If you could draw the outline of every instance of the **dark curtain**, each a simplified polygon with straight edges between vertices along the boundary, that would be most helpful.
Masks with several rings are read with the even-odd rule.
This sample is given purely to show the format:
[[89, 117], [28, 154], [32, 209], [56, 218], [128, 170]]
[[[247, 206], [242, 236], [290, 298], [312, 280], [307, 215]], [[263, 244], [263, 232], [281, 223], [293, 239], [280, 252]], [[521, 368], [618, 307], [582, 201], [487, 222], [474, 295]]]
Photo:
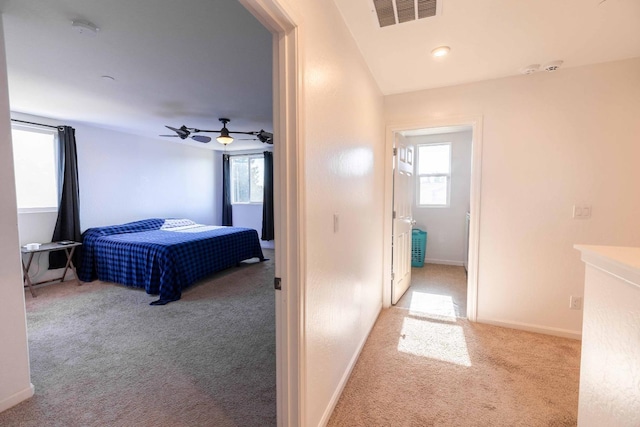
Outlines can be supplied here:
[[233, 222], [232, 215], [232, 211], [230, 181], [230, 155], [227, 154], [223, 154], [223, 193], [222, 200], [222, 226], [232, 226]]
[[[78, 242], [82, 242], [79, 214], [79, 195], [78, 172], [75, 133], [75, 129], [68, 126], [59, 126], [58, 131], [59, 153], [60, 164], [59, 169], [59, 176], [61, 180], [61, 195], [57, 220], [52, 239], [53, 242], [65, 240], [70, 240]], [[49, 261], [49, 269], [62, 268], [66, 265], [66, 256], [63, 251], [50, 252]], [[74, 256], [74, 265], [79, 266], [81, 247], [77, 247]]]
[[264, 185], [263, 208], [262, 234], [261, 239], [267, 241], [274, 239], [274, 210], [273, 187], [273, 156], [271, 151], [264, 151]]

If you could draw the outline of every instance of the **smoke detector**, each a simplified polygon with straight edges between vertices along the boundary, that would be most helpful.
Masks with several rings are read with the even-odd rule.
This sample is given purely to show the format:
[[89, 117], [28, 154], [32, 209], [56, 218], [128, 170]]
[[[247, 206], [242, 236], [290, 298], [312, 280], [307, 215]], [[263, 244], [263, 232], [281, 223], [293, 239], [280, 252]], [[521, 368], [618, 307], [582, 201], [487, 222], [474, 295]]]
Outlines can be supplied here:
[[72, 20], [72, 29], [78, 33], [85, 36], [92, 37], [96, 37], [98, 30], [99, 30], [97, 26], [89, 21], [85, 20], [77, 20]]
[[538, 71], [540, 67], [540, 64], [532, 64], [525, 67], [520, 70], [521, 73], [527, 75], [534, 73]]
[[544, 65], [543, 69], [548, 72], [553, 72], [559, 69], [563, 63], [563, 61], [561, 60], [557, 60]]

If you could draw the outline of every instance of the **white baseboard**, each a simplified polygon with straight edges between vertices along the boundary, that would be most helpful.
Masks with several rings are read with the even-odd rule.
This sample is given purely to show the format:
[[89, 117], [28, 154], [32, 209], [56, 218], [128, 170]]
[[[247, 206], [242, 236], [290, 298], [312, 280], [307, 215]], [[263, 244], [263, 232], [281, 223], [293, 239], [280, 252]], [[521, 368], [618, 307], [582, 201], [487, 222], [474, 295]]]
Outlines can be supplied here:
[[575, 331], [532, 324], [518, 322], [494, 319], [486, 319], [479, 317], [476, 322], [509, 328], [544, 334], [579, 340], [581, 340], [582, 335], [581, 331]]
[[425, 258], [425, 263], [432, 264], [452, 265], [453, 266], [464, 266], [464, 265], [463, 261], [445, 260], [429, 258]]
[[29, 387], [1, 401], [0, 402], [0, 413], [18, 404], [34, 395], [34, 387], [31, 383]]
[[376, 311], [376, 314], [371, 322], [367, 333], [360, 342], [357, 350], [350, 361], [348, 366], [343, 375], [322, 417], [319, 426], [326, 426], [333, 412], [353, 370], [364, 346], [382, 310], [382, 306], [381, 303]]

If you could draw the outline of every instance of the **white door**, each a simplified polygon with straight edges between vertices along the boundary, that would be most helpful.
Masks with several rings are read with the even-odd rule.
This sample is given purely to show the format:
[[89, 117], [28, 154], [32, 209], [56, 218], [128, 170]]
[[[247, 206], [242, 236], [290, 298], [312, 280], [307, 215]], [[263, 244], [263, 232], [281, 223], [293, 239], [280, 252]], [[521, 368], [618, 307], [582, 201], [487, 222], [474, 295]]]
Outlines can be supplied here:
[[393, 233], [392, 266], [392, 304], [396, 304], [410, 286], [411, 280], [411, 243], [413, 222], [412, 213], [412, 206], [414, 183], [413, 175], [414, 165], [414, 148], [405, 141], [403, 137], [399, 136], [396, 139], [394, 160]]

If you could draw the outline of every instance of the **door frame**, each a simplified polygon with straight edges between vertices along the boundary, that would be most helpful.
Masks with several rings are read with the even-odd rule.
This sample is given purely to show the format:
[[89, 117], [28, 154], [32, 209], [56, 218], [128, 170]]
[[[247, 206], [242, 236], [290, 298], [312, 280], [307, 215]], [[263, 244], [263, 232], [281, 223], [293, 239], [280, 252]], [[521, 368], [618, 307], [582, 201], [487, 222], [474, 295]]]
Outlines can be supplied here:
[[276, 328], [276, 364], [277, 426], [282, 427], [303, 425], [305, 417], [305, 374], [304, 365], [305, 355], [304, 340], [305, 328], [304, 319], [306, 247], [305, 242], [305, 195], [304, 164], [302, 82], [300, 20], [282, 0], [239, 0], [242, 5], [263, 25], [273, 34], [273, 99], [274, 133], [276, 140], [274, 147], [274, 190], [275, 276], [281, 278], [281, 290], [275, 292]]
[[383, 307], [387, 308], [391, 306], [391, 281], [393, 229], [392, 223], [393, 197], [393, 151], [395, 134], [404, 131], [451, 126], [468, 126], [472, 128], [472, 152], [470, 202], [470, 211], [471, 215], [469, 235], [469, 257], [467, 287], [467, 318], [474, 323], [477, 319], [478, 294], [479, 252], [481, 208], [481, 182], [483, 118], [481, 114], [476, 116], [458, 116], [439, 118], [424, 118], [406, 122], [390, 124], [386, 126], [385, 137], [385, 156], [384, 217], [384, 239], [383, 296]]

